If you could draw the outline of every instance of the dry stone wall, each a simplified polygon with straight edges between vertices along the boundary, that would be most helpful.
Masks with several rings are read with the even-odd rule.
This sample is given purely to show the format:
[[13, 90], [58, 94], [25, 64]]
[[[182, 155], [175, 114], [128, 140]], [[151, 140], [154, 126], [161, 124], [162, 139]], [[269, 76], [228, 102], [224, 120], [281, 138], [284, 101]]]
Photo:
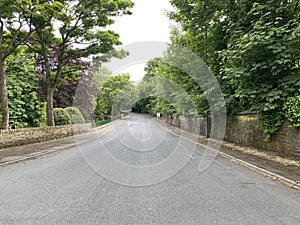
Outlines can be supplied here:
[[3, 130], [0, 131], [0, 149], [11, 147], [24, 145], [49, 141], [63, 138], [73, 136], [75, 132], [76, 134], [88, 132], [91, 128], [90, 122], [85, 124], [68, 125], [62, 126], [48, 127], [26, 128], [19, 129]]
[[[276, 152], [284, 156], [293, 157], [300, 160], [300, 129], [290, 128], [288, 120], [284, 122], [280, 130], [276, 135], [272, 136], [271, 140], [266, 141], [259, 127], [259, 123], [258, 118], [256, 114], [242, 114], [227, 118], [226, 132], [224, 140], [243, 146], [255, 148], [259, 150]], [[163, 117], [164, 120], [169, 123], [184, 130], [202, 135], [202, 136], [206, 136], [207, 132], [207, 120], [205, 117], [193, 118], [187, 118], [181, 117], [175, 118], [167, 117]]]

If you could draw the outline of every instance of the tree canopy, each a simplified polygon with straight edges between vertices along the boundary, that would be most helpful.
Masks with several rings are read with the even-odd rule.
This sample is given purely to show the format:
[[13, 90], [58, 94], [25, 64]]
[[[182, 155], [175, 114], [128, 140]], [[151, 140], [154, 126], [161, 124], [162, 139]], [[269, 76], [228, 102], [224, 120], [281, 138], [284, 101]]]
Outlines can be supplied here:
[[[299, 72], [300, 52], [300, 22], [299, 18], [300, 8], [300, 0], [271, 0], [263, 1], [245, 0], [241, 1], [229, 0], [222, 1], [204, 0], [169, 0], [176, 10], [169, 12], [169, 17], [177, 23], [173, 28], [171, 35], [172, 46], [181, 46], [195, 53], [203, 59], [218, 80], [225, 98], [227, 111], [230, 115], [246, 111], [254, 111], [258, 113], [260, 120], [260, 125], [267, 140], [279, 129], [285, 117], [292, 121], [298, 115], [291, 115], [295, 110], [288, 109], [289, 103], [299, 95], [300, 76]], [[146, 77], [141, 85], [142, 89], [147, 89], [146, 81], [148, 76], [163, 77], [176, 83], [188, 93], [188, 97], [196, 105], [196, 112], [184, 112], [184, 109], [174, 110], [174, 105], [157, 98], [146, 99], [144, 108], [150, 111], [149, 107], [171, 115], [181, 114], [202, 115], [210, 113], [208, 93], [214, 91], [215, 87], [209, 87], [211, 82], [207, 79], [207, 87], [199, 87], [198, 83], [181, 69], [169, 65], [170, 58], [177, 60], [170, 49], [162, 59], [149, 62], [146, 69]], [[191, 61], [179, 58], [177, 62], [183, 68], [191, 67]], [[155, 86], [162, 92], [167, 92], [162, 87], [158, 88], [160, 84]], [[177, 98], [176, 102], [184, 101], [184, 99]], [[148, 88], [152, 86], [148, 83]]]
[[138, 96], [138, 92], [135, 87], [130, 80], [130, 74], [119, 74], [121, 75], [112, 76], [108, 77], [105, 82], [102, 86], [98, 97], [95, 109], [95, 113], [98, 120], [103, 120], [112, 118], [114, 116], [118, 116], [122, 109], [125, 110], [131, 110], [132, 106], [137, 100]]

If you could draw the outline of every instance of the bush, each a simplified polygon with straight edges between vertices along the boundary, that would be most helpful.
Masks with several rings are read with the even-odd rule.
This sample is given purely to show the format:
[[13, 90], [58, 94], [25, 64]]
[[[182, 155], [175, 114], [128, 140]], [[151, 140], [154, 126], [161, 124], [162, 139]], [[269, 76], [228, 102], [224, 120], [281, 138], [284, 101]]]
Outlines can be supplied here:
[[7, 91], [9, 114], [9, 124], [10, 128], [36, 127], [41, 125], [42, 121], [41, 122], [42, 104], [38, 98], [39, 79], [36, 74], [35, 67], [35, 60], [32, 54], [26, 54], [24, 48], [20, 48], [19, 52], [10, 56], [6, 60]]
[[64, 109], [70, 116], [71, 118], [71, 122], [72, 124], [76, 124], [85, 123], [85, 120], [82, 114], [78, 108], [74, 107], [68, 107]]
[[300, 127], [300, 96], [296, 96], [298, 97], [289, 97], [285, 103], [284, 106], [284, 110], [286, 118], [290, 121], [290, 127], [295, 128], [296, 128]]
[[69, 113], [65, 110], [61, 108], [54, 108], [54, 118], [55, 124], [56, 126], [61, 125], [66, 125], [71, 124], [71, 117]]

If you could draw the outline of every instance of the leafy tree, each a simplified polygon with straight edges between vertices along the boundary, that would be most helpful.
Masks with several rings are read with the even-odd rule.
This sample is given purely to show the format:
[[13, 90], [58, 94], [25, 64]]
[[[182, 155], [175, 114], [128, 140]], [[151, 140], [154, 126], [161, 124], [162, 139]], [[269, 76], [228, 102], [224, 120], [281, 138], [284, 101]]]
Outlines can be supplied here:
[[131, 110], [135, 103], [137, 102], [139, 95], [138, 89], [130, 82], [129, 84], [122, 89], [114, 101], [113, 112], [112, 114], [118, 115], [120, 114], [122, 110]]
[[145, 74], [142, 80], [137, 86], [137, 88], [139, 92], [139, 99], [135, 104], [132, 109], [133, 112], [144, 113], [150, 113], [150, 110], [151, 112], [153, 107], [152, 107], [151, 103], [156, 99], [155, 95], [156, 81], [155, 82], [156, 71], [155, 71], [158, 66], [158, 62], [162, 59], [158, 58], [148, 61], [147, 65], [144, 69], [146, 73]]
[[[8, 57], [14, 53], [16, 49], [28, 39], [34, 30], [30, 22], [28, 22], [25, 17], [31, 17], [31, 12], [34, 8], [34, 7], [29, 0], [18, 0], [14, 1], [6, 0], [0, 0], [0, 7], [1, 11], [0, 14], [0, 94], [2, 117], [2, 129], [9, 129], [9, 109], [8, 96], [7, 92], [5, 66], [5, 61]], [[28, 30], [25, 32], [25, 28]]]
[[122, 75], [112, 76], [107, 79], [99, 93], [95, 110], [95, 115], [96, 113], [97, 118], [101, 120], [108, 119], [111, 117], [113, 110], [112, 112], [113, 107], [117, 107], [113, 109], [115, 111], [121, 108], [121, 103], [125, 104], [123, 106], [127, 107], [132, 104], [132, 96], [136, 95], [134, 94], [136, 93], [131, 93], [130, 94], [131, 90], [128, 91], [128, 89], [132, 88], [129, 74], [120, 74]]
[[[170, 2], [177, 10], [170, 13], [170, 18], [180, 24], [180, 29], [173, 29], [172, 42], [174, 44], [180, 44], [188, 48], [192, 51], [196, 53], [208, 64], [213, 63], [213, 59], [214, 52], [218, 43], [214, 43], [214, 41], [219, 41], [223, 40], [214, 38], [214, 30], [216, 26], [220, 21], [223, 15], [223, 12], [225, 5], [224, 1], [206, 0], [197, 0], [193, 1], [187, 0], [170, 0]], [[181, 34], [180, 30], [185, 31]]]
[[38, 126], [43, 125], [42, 114], [43, 104], [39, 101], [37, 96], [37, 92], [39, 85], [37, 76], [36, 76], [34, 64], [35, 64], [34, 57], [30, 55], [21, 52], [17, 54], [9, 56], [6, 60], [7, 90], [8, 88], [8, 104], [10, 111], [10, 128], [16, 128]]
[[[171, 40], [173, 44], [181, 45], [201, 56], [217, 77], [224, 93], [229, 113], [234, 114], [241, 111], [250, 110], [256, 110], [259, 115], [261, 128], [264, 132], [267, 139], [280, 128], [285, 114], [283, 107], [287, 98], [299, 95], [299, 56], [300, 41], [299, 34], [299, 6], [299, 0], [263, 0], [245, 0], [241, 1], [231, 0], [220, 1], [206, 0], [170, 0], [171, 4], [177, 9], [170, 14], [170, 18], [178, 22], [179, 26], [173, 29]], [[201, 102], [201, 91], [193, 98]], [[175, 72], [171, 75], [180, 78], [179, 73]], [[187, 85], [190, 81], [182, 79]], [[200, 103], [200, 108], [206, 107]], [[191, 90], [199, 91], [191, 87]]]
[[149, 113], [151, 110], [150, 103], [155, 100], [155, 93], [156, 83], [155, 79], [156, 75], [156, 70], [158, 66], [158, 64], [161, 60], [161, 58], [155, 58], [155, 59], [148, 61], [146, 67], [144, 68], [145, 74], [142, 80], [137, 86], [137, 88], [139, 92], [139, 99], [135, 104], [132, 109], [134, 112], [145, 113]]
[[247, 26], [237, 26], [227, 28], [233, 32], [227, 49], [223, 51], [223, 79], [227, 80], [234, 89], [234, 96], [239, 100], [239, 106], [241, 110], [256, 110], [260, 115], [261, 126], [267, 139], [280, 128], [283, 120], [283, 109], [284, 103], [289, 96], [299, 95], [300, 85], [299, 63], [300, 59], [299, 48], [300, 50], [300, 34], [299, 11], [298, 1], [286, 1], [271, 0], [267, 1], [259, 1], [255, 3], [250, 7], [244, 6], [246, 13], [246, 19], [240, 18], [240, 24], [245, 24], [247, 19]]
[[[50, 126], [54, 125], [53, 110], [53, 97], [55, 90], [61, 81], [66, 79], [69, 74], [67, 63], [73, 59], [83, 58], [95, 55], [101, 54], [101, 60], [106, 60], [110, 57], [115, 56], [121, 57], [125, 55], [123, 51], [119, 52], [113, 51], [115, 46], [121, 44], [118, 39], [119, 35], [112, 31], [103, 29], [113, 23], [112, 17], [118, 16], [130, 13], [129, 9], [134, 5], [130, 0], [106, 1], [100, 1], [88, 0], [84, 1], [66, 0], [64, 1], [50, 1], [40, 2], [32, 20], [33, 25], [36, 29], [33, 45], [28, 44], [32, 50], [40, 54], [43, 59], [43, 70], [46, 78], [47, 90], [47, 122]], [[58, 51], [55, 61], [54, 70], [51, 65], [49, 56], [50, 48], [54, 46]], [[71, 47], [76, 45], [76, 49]], [[105, 53], [110, 53], [106, 57]]]
[[[208, 111], [208, 103], [203, 91], [195, 79], [191, 77], [188, 73], [198, 74], [200, 72], [200, 75], [205, 79], [205, 74], [200, 71], [204, 68], [203, 62], [198, 61], [190, 58], [188, 53], [184, 54], [178, 53], [183, 49], [176, 48], [176, 46], [170, 46], [170, 47], [164, 58], [149, 61], [146, 68], [145, 67], [146, 74], [143, 80], [139, 85], [140, 93], [140, 98], [146, 100], [142, 102], [148, 105], [143, 106], [139, 105], [139, 108], [143, 108], [152, 113], [160, 112], [164, 114], [175, 116], [181, 115], [190, 116], [204, 114]], [[200, 76], [198, 80], [202, 79]]]
[[[81, 86], [85, 85], [85, 87], [80, 94], [82, 98], [85, 98], [86, 103], [90, 101], [90, 95], [97, 96], [98, 90], [93, 69], [90, 63], [85, 60], [79, 59], [72, 59], [67, 62], [65, 68], [65, 73], [69, 73], [65, 80], [61, 79], [61, 81], [58, 85], [54, 93], [53, 97], [53, 101], [54, 107], [59, 108], [64, 108], [69, 107], [75, 104], [74, 99], [77, 91], [79, 91], [78, 86], [80, 82]], [[39, 95], [39, 99], [42, 101], [46, 101], [47, 97], [47, 86], [46, 79], [43, 68], [43, 57], [40, 55], [36, 55], [36, 67], [40, 82]], [[49, 54], [49, 61], [51, 65], [52, 72], [55, 72], [56, 66], [55, 68], [58, 49], [53, 45]], [[77, 95], [79, 96], [79, 92]]]
[[[228, 41], [231, 36], [232, 32], [229, 32], [228, 28], [237, 24], [237, 18], [240, 14], [243, 19], [243, 13], [240, 9], [241, 5], [248, 1], [248, 5], [250, 0], [244, 1], [226, 0], [222, 1], [206, 0], [198, 0], [194, 1], [184, 0], [171, 0], [170, 2], [176, 9], [175, 11], [170, 13], [170, 18], [178, 23], [178, 26], [173, 29], [171, 36], [171, 40], [173, 44], [185, 47], [196, 54], [203, 59], [218, 80], [225, 96], [225, 100], [230, 113], [234, 113], [239, 111], [239, 109], [236, 105], [237, 100], [232, 96], [233, 89], [229, 83], [225, 80], [222, 77], [219, 52], [227, 48]], [[190, 88], [190, 90], [194, 90], [194, 93], [191, 97], [195, 103], [199, 102], [197, 109], [200, 114], [206, 114], [208, 107], [206, 99], [201, 90], [197, 90], [196, 85], [194, 88]], [[187, 84], [193, 81], [185, 81]]]

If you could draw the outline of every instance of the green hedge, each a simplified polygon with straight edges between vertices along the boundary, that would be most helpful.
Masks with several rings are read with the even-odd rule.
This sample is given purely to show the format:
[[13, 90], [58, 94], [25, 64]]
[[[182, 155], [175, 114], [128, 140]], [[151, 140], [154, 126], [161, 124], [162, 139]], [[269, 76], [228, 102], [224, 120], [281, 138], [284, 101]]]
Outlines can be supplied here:
[[55, 125], [66, 125], [71, 124], [71, 117], [69, 113], [65, 110], [61, 108], [54, 108], [54, 117]]
[[75, 107], [68, 107], [64, 109], [70, 116], [71, 118], [71, 123], [74, 124], [78, 124], [85, 123], [84, 117], [83, 116], [79, 109]]

